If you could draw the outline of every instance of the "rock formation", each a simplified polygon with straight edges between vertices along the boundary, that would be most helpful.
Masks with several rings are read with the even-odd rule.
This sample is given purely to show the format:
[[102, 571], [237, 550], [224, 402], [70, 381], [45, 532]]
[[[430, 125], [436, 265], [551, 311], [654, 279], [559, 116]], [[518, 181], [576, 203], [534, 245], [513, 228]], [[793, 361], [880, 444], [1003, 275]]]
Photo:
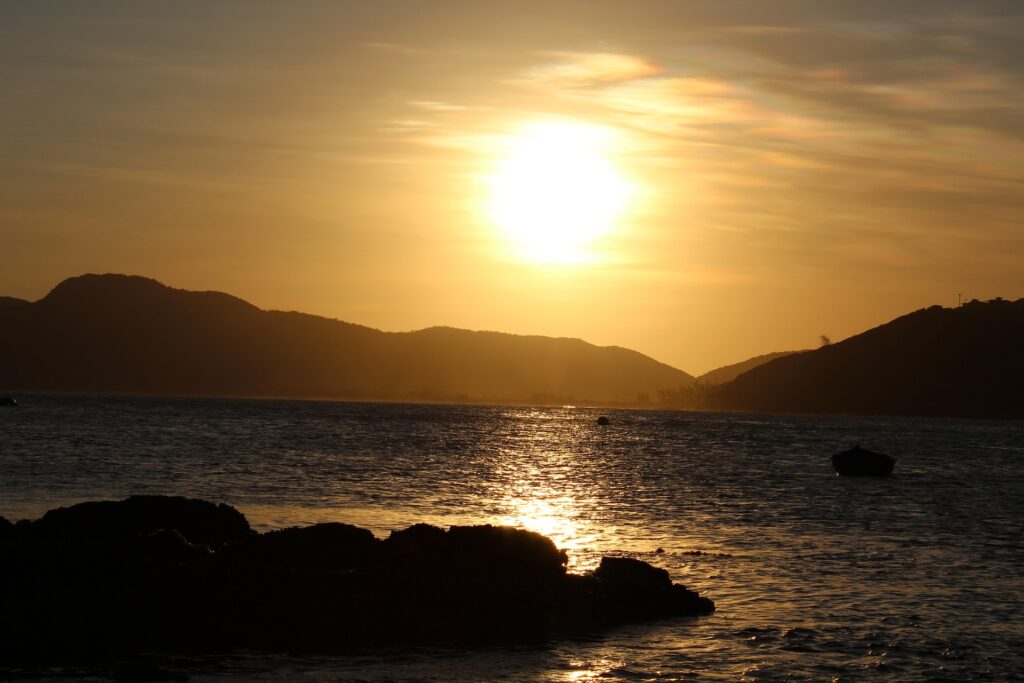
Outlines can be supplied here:
[[544, 536], [520, 529], [492, 526], [454, 526], [447, 530], [420, 523], [379, 540], [368, 530], [336, 522], [255, 534], [242, 514], [230, 506], [177, 497], [139, 496], [116, 502], [90, 502], [50, 511], [37, 521], [0, 524], [0, 581], [5, 618], [0, 623], [0, 666], [80, 660], [114, 662], [149, 652], [224, 652], [239, 648], [300, 652], [344, 652], [371, 646], [434, 643], [464, 646], [541, 641], [551, 636], [595, 631], [626, 623], [713, 612], [713, 602], [671, 581], [667, 572], [629, 558], [604, 558], [596, 571], [582, 575], [566, 573], [567, 555]]

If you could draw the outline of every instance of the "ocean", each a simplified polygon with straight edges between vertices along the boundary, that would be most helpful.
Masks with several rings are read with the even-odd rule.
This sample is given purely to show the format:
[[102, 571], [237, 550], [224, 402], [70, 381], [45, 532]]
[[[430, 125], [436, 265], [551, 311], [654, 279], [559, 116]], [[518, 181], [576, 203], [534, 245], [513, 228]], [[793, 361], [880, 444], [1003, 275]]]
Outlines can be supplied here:
[[[668, 569], [673, 579], [716, 601], [714, 615], [616, 629], [596, 638], [555, 640], [543, 646], [459, 650], [436, 648], [370, 651], [359, 655], [314, 657], [252, 652], [170, 659], [193, 680], [424, 681], [907, 681], [1024, 680], [1024, 422], [637, 411], [564, 408], [452, 406], [301, 401], [29, 396], [16, 408], [0, 408], [0, 514], [11, 520], [36, 517], [54, 506], [147, 493], [183, 495], [235, 505], [258, 531], [330, 520], [365, 526], [379, 536], [420, 521], [439, 525], [495, 523], [525, 527], [548, 535], [569, 554], [570, 571], [588, 571], [605, 555], [633, 556]], [[857, 444], [896, 457], [894, 476], [882, 479], [840, 478], [832, 472], [829, 455]], [[31, 672], [46, 680], [96, 672], [50, 670]], [[609, 426], [595, 424], [600, 414], [609, 416]]]

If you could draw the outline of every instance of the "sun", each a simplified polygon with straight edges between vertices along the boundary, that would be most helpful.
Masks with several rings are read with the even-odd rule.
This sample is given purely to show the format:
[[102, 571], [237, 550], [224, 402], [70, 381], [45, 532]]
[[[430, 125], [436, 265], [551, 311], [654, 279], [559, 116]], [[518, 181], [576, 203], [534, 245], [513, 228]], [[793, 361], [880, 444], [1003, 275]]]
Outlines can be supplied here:
[[593, 260], [590, 248], [597, 239], [611, 230], [627, 206], [631, 186], [613, 164], [610, 156], [612, 132], [604, 127], [576, 122], [545, 122], [527, 125], [509, 139], [493, 173], [487, 177], [489, 188], [488, 214], [492, 222], [502, 229], [523, 257], [531, 261], [551, 263], [579, 263]]

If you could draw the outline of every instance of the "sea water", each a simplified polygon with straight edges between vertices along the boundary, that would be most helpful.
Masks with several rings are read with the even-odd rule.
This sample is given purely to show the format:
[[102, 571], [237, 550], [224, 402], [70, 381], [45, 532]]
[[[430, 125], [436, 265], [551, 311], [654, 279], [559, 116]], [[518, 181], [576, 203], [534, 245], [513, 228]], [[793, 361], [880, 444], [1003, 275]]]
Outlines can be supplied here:
[[[542, 647], [377, 650], [357, 656], [304, 657], [252, 652], [171, 659], [194, 680], [525, 681], [839, 680], [1024, 680], [1024, 422], [696, 413], [555, 408], [369, 404], [297, 401], [25, 396], [19, 408], [0, 408], [0, 516], [33, 519], [54, 506], [147, 493], [184, 495], [233, 504], [260, 530], [332, 520], [365, 526], [380, 536], [412, 524], [508, 524], [540, 531], [568, 551], [571, 571], [588, 571], [605, 555], [637, 557], [668, 569], [673, 579], [714, 599], [715, 614], [616, 629], [596, 638], [555, 640]], [[885, 479], [840, 478], [831, 471], [829, 455], [857, 444], [895, 456], [895, 474]], [[595, 424], [600, 413], [610, 418], [608, 427]]]

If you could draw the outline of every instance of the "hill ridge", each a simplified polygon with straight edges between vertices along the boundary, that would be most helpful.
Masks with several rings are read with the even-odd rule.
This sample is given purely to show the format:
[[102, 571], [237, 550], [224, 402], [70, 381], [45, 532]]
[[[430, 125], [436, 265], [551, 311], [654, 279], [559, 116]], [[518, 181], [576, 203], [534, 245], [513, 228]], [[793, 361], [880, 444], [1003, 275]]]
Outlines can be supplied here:
[[0, 391], [295, 397], [371, 400], [404, 400], [639, 405], [660, 391], [692, 383], [692, 376], [635, 351], [613, 347], [599, 347], [582, 340], [473, 331], [441, 326], [413, 332], [385, 332], [356, 324], [296, 311], [265, 311], [228, 293], [174, 289], [148, 277], [115, 274], [88, 274], [63, 280], [38, 302], [0, 307], [0, 325], [7, 332], [0, 341]]
[[788, 355], [757, 366], [710, 392], [705, 406], [714, 409], [784, 412], [1015, 418], [1024, 416], [1024, 352], [1024, 299], [1012, 301], [997, 298], [987, 302], [973, 301], [956, 308], [935, 306], [919, 309], [844, 340], [813, 350]]

